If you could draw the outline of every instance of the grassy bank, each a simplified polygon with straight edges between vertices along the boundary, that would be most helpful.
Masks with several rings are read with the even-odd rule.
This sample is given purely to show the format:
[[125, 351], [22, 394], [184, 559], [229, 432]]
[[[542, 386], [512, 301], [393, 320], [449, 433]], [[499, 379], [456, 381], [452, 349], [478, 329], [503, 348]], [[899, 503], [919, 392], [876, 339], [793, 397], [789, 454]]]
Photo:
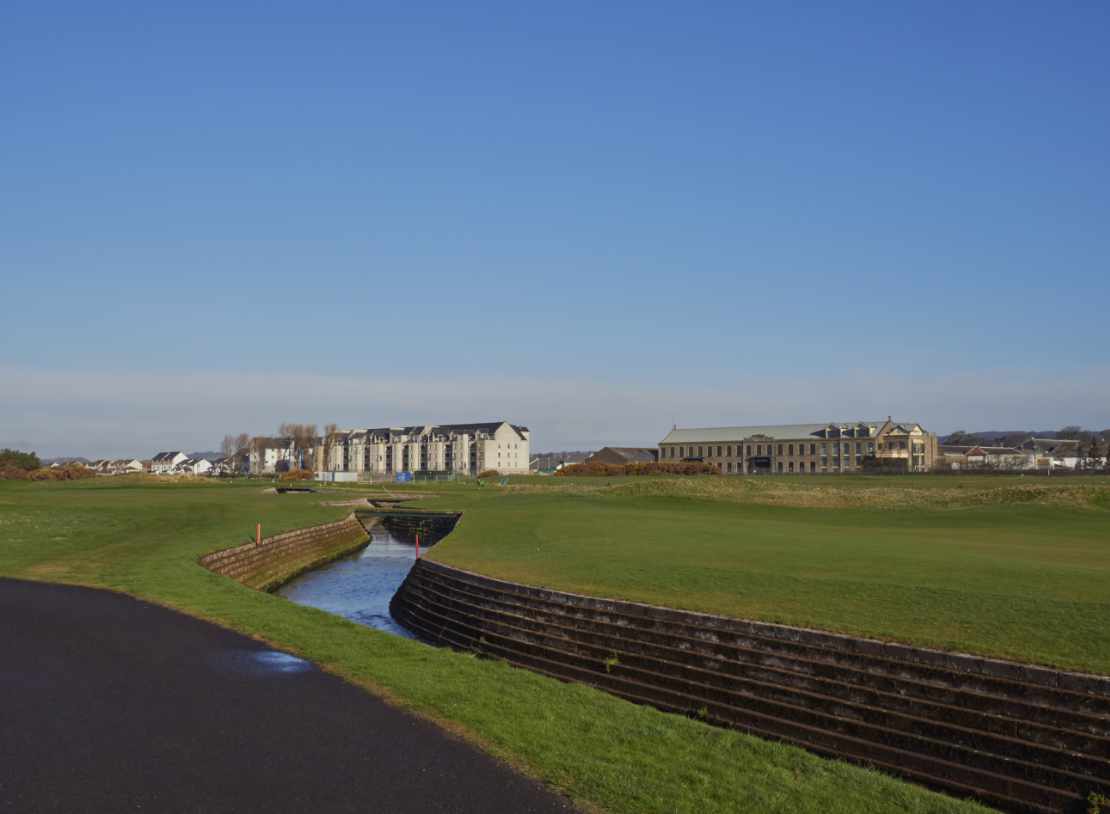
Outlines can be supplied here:
[[458, 529], [429, 556], [452, 565], [529, 584], [734, 616], [800, 625], [1095, 672], [1110, 673], [1110, 478], [937, 477], [842, 477], [807, 478], [585, 479], [521, 479], [505, 490], [460, 490], [449, 502], [466, 513]]
[[[291, 650], [449, 726], [589, 807], [615, 812], [743, 811], [765, 812], [971, 812], [979, 809], [864, 770], [812, 757], [804, 752], [629, 704], [582, 686], [562, 684], [521, 670], [399, 639], [240, 585], [202, 569], [195, 561], [202, 553], [247, 541], [261, 520], [265, 535], [336, 519], [350, 511], [348, 507], [323, 507], [319, 495], [271, 495], [257, 483], [168, 483], [115, 479], [66, 484], [0, 483], [0, 575], [103, 586], [121, 590], [213, 620]], [[610, 575], [621, 570], [598, 543], [598, 522], [607, 523], [606, 499], [631, 508], [616, 519], [623, 523], [657, 499], [665, 501], [652, 517], [661, 518], [674, 498], [624, 497], [546, 492], [545, 483], [515, 491], [450, 485], [437, 488], [428, 504], [469, 510], [459, 538], [443, 545], [442, 554], [462, 560], [472, 544], [477, 550], [469, 565], [484, 563], [541, 576], [545, 563], [562, 563], [559, 579], [585, 579], [585, 573], [565, 570], [573, 550], [555, 544], [556, 557], [542, 550], [556, 540], [548, 535], [582, 531], [595, 543], [582, 549]], [[552, 526], [530, 515], [567, 511], [595, 522]], [[604, 533], [602, 541], [622, 539], [628, 530], [617, 526]]]

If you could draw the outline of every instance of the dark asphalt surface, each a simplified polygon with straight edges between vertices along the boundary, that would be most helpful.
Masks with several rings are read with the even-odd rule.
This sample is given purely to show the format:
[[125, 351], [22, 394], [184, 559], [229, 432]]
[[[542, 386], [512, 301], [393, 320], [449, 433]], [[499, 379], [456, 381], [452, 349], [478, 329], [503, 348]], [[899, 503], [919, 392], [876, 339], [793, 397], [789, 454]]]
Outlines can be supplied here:
[[0, 812], [551, 812], [572, 810], [567, 802], [478, 750], [328, 674], [249, 639], [178, 613], [109, 592], [0, 579]]

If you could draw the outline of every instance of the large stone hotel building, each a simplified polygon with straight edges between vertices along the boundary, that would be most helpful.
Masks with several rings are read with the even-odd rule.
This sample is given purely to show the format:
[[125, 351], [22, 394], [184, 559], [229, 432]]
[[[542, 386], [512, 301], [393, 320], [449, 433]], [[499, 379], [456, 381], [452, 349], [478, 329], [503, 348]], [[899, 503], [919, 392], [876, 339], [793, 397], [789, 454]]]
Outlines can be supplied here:
[[890, 471], [924, 472], [931, 469], [938, 457], [937, 437], [914, 422], [897, 422], [889, 418], [885, 420], [837, 423], [728, 427], [693, 429], [673, 429], [659, 444], [661, 462], [699, 460], [715, 465], [723, 474], [804, 474], [862, 472], [874, 465]]
[[494, 469], [503, 474], [525, 474], [529, 471], [530, 435], [528, 428], [503, 421], [471, 424], [429, 425], [370, 429], [336, 432], [324, 439], [324, 471], [389, 475], [403, 472], [475, 475], [484, 470]]

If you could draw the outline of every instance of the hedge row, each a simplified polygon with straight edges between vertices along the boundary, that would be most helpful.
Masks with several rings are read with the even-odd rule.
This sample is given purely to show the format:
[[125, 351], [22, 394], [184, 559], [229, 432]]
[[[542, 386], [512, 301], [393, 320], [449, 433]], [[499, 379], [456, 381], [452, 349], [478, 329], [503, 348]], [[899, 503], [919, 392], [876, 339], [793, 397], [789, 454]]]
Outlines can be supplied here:
[[46, 481], [73, 480], [95, 477], [96, 473], [92, 470], [78, 465], [71, 465], [53, 468], [41, 468], [29, 470], [13, 467], [0, 468], [0, 480], [23, 480]]
[[307, 480], [312, 480], [315, 476], [313, 471], [308, 469], [299, 469], [288, 470], [280, 474], [279, 481], [284, 482]]
[[661, 474], [682, 475], [720, 475], [719, 469], [711, 464], [703, 462], [680, 462], [613, 464], [592, 462], [571, 464], [555, 472], [555, 476], [602, 476], [606, 477], [632, 475], [657, 475]]

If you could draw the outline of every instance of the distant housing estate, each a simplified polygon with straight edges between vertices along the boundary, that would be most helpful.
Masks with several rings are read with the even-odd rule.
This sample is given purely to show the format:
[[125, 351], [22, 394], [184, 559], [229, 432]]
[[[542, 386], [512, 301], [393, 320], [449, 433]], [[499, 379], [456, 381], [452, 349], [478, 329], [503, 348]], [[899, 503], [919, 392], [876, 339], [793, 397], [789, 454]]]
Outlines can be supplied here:
[[863, 472], [873, 467], [888, 471], [924, 472], [932, 469], [938, 456], [937, 437], [915, 422], [894, 421], [889, 416], [887, 420], [689, 429], [674, 428], [659, 444], [660, 461], [698, 460], [713, 464], [724, 474], [803, 474]]
[[978, 445], [957, 445], [945, 444], [940, 446], [941, 463], [944, 468], [956, 470], [990, 469], [997, 470], [1035, 470], [1059, 468], [1076, 469], [1083, 463], [1088, 466], [1092, 457], [1096, 467], [1099, 463], [1097, 456], [1088, 455], [1086, 462], [1080, 452], [1080, 445], [1078, 440], [1031, 437], [1018, 447]]

